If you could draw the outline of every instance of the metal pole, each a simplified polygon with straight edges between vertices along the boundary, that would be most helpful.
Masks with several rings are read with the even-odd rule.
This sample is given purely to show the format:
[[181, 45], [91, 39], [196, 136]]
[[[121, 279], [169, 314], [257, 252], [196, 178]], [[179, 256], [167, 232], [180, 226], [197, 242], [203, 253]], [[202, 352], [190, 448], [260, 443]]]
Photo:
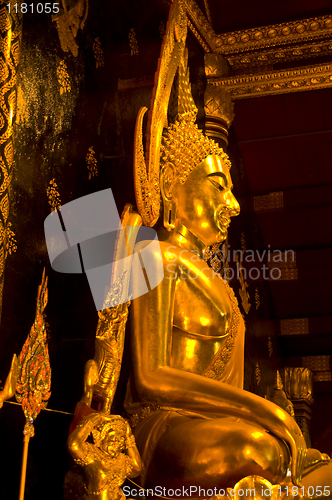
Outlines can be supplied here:
[[26, 477], [27, 462], [28, 454], [28, 449], [30, 437], [26, 435], [24, 437], [23, 444], [24, 442], [23, 449], [22, 463], [21, 476], [20, 487], [19, 500], [24, 500], [25, 487]]

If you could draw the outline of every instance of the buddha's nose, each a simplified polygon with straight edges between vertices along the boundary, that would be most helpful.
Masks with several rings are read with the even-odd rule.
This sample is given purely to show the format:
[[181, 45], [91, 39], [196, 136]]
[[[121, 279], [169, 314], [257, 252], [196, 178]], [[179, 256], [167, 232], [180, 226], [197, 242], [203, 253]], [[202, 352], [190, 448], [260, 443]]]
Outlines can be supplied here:
[[240, 206], [233, 193], [229, 190], [226, 200], [226, 207], [228, 212], [231, 217], [239, 215], [240, 211]]

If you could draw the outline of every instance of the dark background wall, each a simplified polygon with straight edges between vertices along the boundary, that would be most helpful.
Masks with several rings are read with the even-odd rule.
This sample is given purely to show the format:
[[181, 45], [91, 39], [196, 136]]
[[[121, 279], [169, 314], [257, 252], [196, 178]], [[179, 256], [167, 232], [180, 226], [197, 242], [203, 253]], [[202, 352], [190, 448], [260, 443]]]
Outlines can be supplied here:
[[[56, 26], [50, 15], [28, 13], [24, 15], [15, 139], [15, 177], [12, 184], [10, 218], [18, 249], [9, 255], [6, 263], [0, 341], [0, 379], [5, 380], [13, 352], [19, 353], [34, 320], [36, 295], [44, 266], [49, 278], [49, 302], [46, 308], [52, 378], [52, 393], [48, 406], [51, 411], [42, 411], [35, 422], [36, 434], [30, 443], [27, 477], [26, 498], [36, 500], [43, 498], [58, 500], [62, 498], [63, 479], [71, 463], [65, 449], [68, 429], [76, 403], [80, 399], [83, 387], [83, 370], [86, 360], [93, 356], [97, 315], [86, 277], [82, 275], [62, 274], [53, 271], [49, 263], [43, 229], [44, 221], [50, 212], [54, 201], [64, 204], [79, 197], [111, 187], [120, 213], [127, 202], [135, 204], [132, 177], [132, 160], [135, 119], [140, 106], [150, 106], [153, 82], [169, 8], [169, 1], [127, 0], [89, 0], [88, 15], [83, 29], [79, 29], [76, 39], [78, 55], [62, 51]], [[235, 277], [230, 283], [236, 292], [247, 327], [245, 363], [245, 388], [264, 397], [272, 394], [276, 370], [283, 367], [287, 350], [278, 340], [280, 319], [271, 288], [265, 280], [244, 277], [244, 282]], [[230, 132], [229, 152], [233, 165], [234, 192], [241, 205], [241, 215], [232, 222], [229, 235], [230, 250], [249, 249], [261, 252], [268, 247], [269, 241], [263, 237], [259, 218], [252, 208], [252, 196], [266, 193], [253, 188], [252, 179], [260, 179], [260, 174], [246, 169], [246, 153], [238, 143], [243, 136], [243, 125], [253, 114], [237, 103], [235, 123]], [[18, 496], [24, 417], [20, 407], [7, 403], [0, 411], [1, 465], [0, 497], [10, 499]], [[193, 94], [199, 110], [199, 125], [204, 126], [203, 97], [205, 84], [203, 51], [190, 33], [188, 39], [189, 57]], [[247, 304], [243, 302], [240, 291], [248, 293]], [[53, 197], [49, 192], [53, 185]], [[234, 261], [229, 264], [236, 268]]]

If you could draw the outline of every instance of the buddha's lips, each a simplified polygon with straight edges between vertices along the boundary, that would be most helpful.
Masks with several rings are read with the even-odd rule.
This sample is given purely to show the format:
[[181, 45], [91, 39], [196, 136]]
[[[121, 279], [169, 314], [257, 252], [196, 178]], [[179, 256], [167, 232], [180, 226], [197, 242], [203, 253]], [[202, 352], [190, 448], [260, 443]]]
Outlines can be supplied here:
[[222, 215], [220, 215], [219, 218], [219, 224], [218, 224], [220, 229], [228, 228], [230, 224], [230, 218], [226, 216]]

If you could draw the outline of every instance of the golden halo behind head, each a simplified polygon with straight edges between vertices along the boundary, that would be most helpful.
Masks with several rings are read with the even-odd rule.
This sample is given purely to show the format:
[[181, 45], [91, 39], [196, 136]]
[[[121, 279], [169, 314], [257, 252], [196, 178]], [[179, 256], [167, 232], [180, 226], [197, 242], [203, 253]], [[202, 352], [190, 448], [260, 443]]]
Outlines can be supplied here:
[[[142, 124], [147, 108], [141, 108], [136, 121], [134, 147], [134, 178], [135, 192], [138, 211], [142, 218], [144, 225], [152, 226], [158, 221], [160, 210], [160, 168], [164, 169], [164, 179], [170, 191], [176, 182], [184, 183], [190, 172], [204, 160], [208, 155], [219, 155], [230, 168], [230, 163], [227, 155], [213, 140], [205, 136], [195, 123], [197, 113], [197, 109], [192, 96], [189, 77], [188, 54], [185, 47], [187, 31], [186, 4], [185, 0], [177, 0], [171, 9], [168, 23], [155, 80], [151, 110], [149, 114], [147, 136], [147, 160], [144, 158]], [[167, 113], [170, 94], [177, 69], [179, 73], [178, 114], [175, 124], [171, 125], [163, 137], [163, 130], [167, 123]], [[166, 173], [165, 166], [169, 167]]]
[[151, 227], [158, 221], [160, 210], [160, 183], [159, 179], [160, 169], [160, 150], [163, 130], [167, 123], [167, 113], [170, 94], [176, 72], [184, 56], [187, 31], [186, 0], [176, 0], [171, 7], [165, 35], [158, 64], [158, 69], [155, 76], [155, 82], [148, 122], [147, 133], [146, 161], [144, 156], [142, 127], [143, 117], [148, 108], [141, 108], [138, 114], [136, 122], [134, 144], [134, 185], [138, 211], [142, 218], [143, 224]]

